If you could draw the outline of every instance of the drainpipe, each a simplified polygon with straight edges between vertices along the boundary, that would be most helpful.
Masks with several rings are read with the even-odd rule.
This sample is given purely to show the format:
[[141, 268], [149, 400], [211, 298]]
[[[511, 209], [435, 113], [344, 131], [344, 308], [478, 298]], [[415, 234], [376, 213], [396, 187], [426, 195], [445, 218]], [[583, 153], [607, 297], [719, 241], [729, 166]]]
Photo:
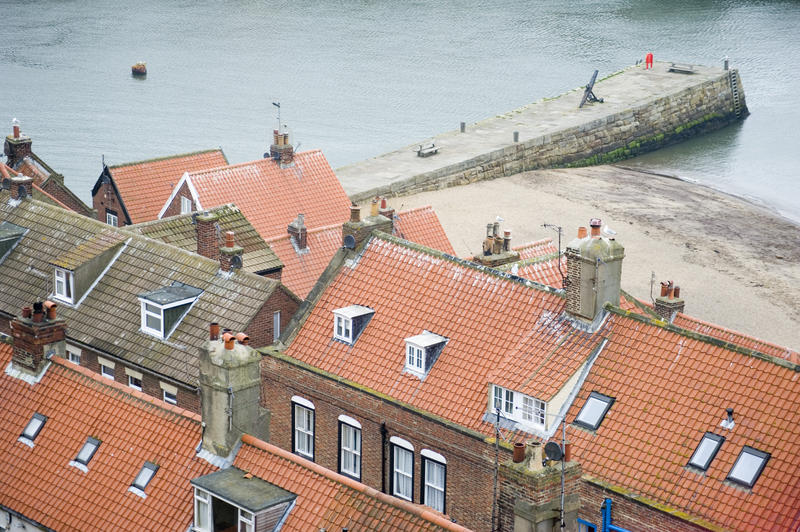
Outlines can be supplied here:
[[381, 437], [381, 491], [386, 494], [386, 453], [387, 437], [388, 431], [386, 427], [386, 423], [382, 422], [380, 427]]

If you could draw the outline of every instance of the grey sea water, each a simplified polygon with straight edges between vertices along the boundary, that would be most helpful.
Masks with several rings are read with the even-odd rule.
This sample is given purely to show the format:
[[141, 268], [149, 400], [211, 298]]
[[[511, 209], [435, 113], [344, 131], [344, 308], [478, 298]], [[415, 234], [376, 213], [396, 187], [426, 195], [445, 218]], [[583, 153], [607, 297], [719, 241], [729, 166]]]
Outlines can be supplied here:
[[[718, 65], [726, 55], [741, 74], [751, 115], [744, 123], [626, 163], [686, 177], [761, 202], [800, 221], [800, 132], [799, 79], [796, 62], [800, 45], [800, 2], [674, 0], [669, 2], [621, 0], [575, 2], [407, 1], [168, 1], [109, 2], [66, 0], [1, 0], [4, 31], [0, 32], [0, 132], [10, 131], [13, 116], [34, 139], [34, 150], [65, 176], [68, 184], [86, 201], [101, 169], [101, 157], [111, 164], [221, 146], [232, 163], [260, 158], [269, 143], [269, 134], [276, 122], [273, 101], [282, 102], [282, 121], [289, 124], [299, 149], [322, 148], [334, 168], [361, 160], [482, 118], [489, 117], [585, 84], [595, 68], [603, 75], [632, 64], [651, 50], [657, 59]], [[130, 77], [130, 64], [146, 60], [149, 72], [145, 81]]]

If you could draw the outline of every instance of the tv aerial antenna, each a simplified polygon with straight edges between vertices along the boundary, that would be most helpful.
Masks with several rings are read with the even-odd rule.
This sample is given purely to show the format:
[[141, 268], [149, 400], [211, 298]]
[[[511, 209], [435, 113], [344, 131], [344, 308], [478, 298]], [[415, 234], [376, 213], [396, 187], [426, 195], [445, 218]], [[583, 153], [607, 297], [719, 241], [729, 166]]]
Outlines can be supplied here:
[[561, 264], [562, 260], [561, 261], [562, 254], [561, 250], [563, 229], [562, 226], [557, 225], [553, 224], [545, 223], [541, 227], [552, 230], [556, 232], [558, 236], [558, 253], [557, 262], [558, 270], [562, 280], [562, 287], [566, 287], [566, 278], [562, 270]]
[[277, 108], [277, 128], [280, 133], [281, 125], [281, 120], [280, 116], [281, 110], [281, 105], [279, 101], [277, 102], [272, 102], [272, 105]]

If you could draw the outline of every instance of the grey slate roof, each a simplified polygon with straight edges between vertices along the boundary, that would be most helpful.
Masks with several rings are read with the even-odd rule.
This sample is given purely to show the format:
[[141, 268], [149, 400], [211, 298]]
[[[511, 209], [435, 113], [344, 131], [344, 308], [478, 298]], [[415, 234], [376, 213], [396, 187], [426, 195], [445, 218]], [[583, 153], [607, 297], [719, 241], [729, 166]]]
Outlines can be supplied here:
[[[283, 263], [250, 223], [239, 209], [233, 204], [227, 204], [207, 211], [218, 215], [221, 232], [233, 231], [235, 235], [236, 245], [243, 247], [243, 269], [253, 273], [266, 271], [283, 267]], [[192, 214], [183, 214], [162, 219], [126, 226], [127, 229], [190, 251], [196, 251], [196, 235], [195, 226], [192, 222]]]
[[[207, 337], [209, 322], [220, 321], [235, 331], [243, 331], [272, 293], [282, 285], [277, 281], [240, 270], [232, 274], [220, 272], [218, 262], [124, 229], [113, 228], [99, 221], [29, 198], [20, 202], [11, 200], [7, 190], [0, 193], [0, 219], [29, 229], [0, 264], [0, 311], [11, 316], [19, 314], [22, 307], [51, 297], [53, 289], [53, 263], [77, 249], [93, 248], [88, 242], [105, 241], [108, 233], [124, 238], [119, 255], [76, 308], [59, 303], [59, 316], [67, 320], [67, 337], [194, 387], [198, 378], [197, 358], [198, 348]], [[175, 280], [204, 291], [166, 342], [140, 331], [141, 306], [137, 296], [172, 284]]]

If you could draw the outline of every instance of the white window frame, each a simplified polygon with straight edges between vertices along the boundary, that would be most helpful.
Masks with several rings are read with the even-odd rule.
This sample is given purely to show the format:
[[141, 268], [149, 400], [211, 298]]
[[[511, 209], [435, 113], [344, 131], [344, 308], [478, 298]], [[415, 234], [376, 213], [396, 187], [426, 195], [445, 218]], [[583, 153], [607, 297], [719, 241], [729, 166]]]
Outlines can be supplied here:
[[[447, 470], [446, 459], [438, 453], [425, 449], [421, 451], [422, 459], [422, 466], [423, 484], [422, 503], [440, 512], [445, 513], [446, 507], [446, 494]], [[440, 487], [430, 482], [428, 468], [429, 463], [442, 468], [442, 478], [443, 482]], [[428, 490], [440, 492], [442, 504], [440, 508], [431, 503]]]
[[185, 214], [193, 212], [192, 211], [192, 199], [185, 196], [181, 195], [181, 214]]
[[277, 341], [280, 335], [281, 331], [281, 311], [279, 310], [273, 312], [273, 342]]
[[546, 403], [536, 398], [521, 394], [522, 410], [521, 409], [522, 421], [543, 427], [546, 425]]
[[113, 365], [108, 365], [101, 362], [100, 364], [100, 372], [102, 377], [108, 378], [115, 381], [115, 369]]
[[82, 351], [81, 349], [68, 344], [66, 346], [67, 357], [69, 361], [80, 366], [81, 362], [81, 357]]
[[238, 509], [238, 532], [254, 532], [254, 514], [246, 510], [237, 507]]
[[[298, 397], [293, 397], [291, 402], [292, 406], [293, 432], [293, 452], [310, 460], [314, 461], [315, 433], [315, 409], [313, 403], [302, 398]], [[305, 426], [300, 426], [298, 422], [301, 420], [297, 412], [305, 414], [310, 421], [310, 429]], [[309, 440], [310, 449], [304, 449], [300, 442]]]
[[341, 315], [335, 314], [334, 325], [334, 338], [348, 343], [352, 343], [352, 319]]
[[[192, 529], [197, 532], [211, 532], [213, 527], [212, 518], [212, 497], [210, 493], [195, 487], [194, 500], [194, 516]], [[201, 526], [198, 522], [199, 521], [198, 516], [201, 515], [201, 505], [204, 505], [203, 517], [205, 524]]]
[[[413, 501], [414, 473], [414, 449], [412, 444], [398, 437], [392, 437], [390, 440], [392, 452], [392, 495], [405, 500]], [[399, 457], [403, 457], [408, 458], [410, 454], [410, 471], [403, 469], [400, 462]], [[400, 480], [407, 480], [407, 491], [401, 491], [400, 487], [401, 483]]]
[[424, 373], [425, 363], [425, 349], [413, 343], [406, 341], [406, 369], [407, 369], [413, 372]]
[[[139, 298], [141, 305], [141, 320], [140, 325], [142, 332], [155, 336], [161, 339], [166, 339], [168, 331], [164, 331], [164, 311], [175, 307], [192, 304], [197, 300], [197, 296], [171, 303], [168, 305], [160, 305], [143, 298]], [[147, 316], [151, 316], [160, 320], [160, 328], [157, 329], [147, 326]], [[158, 312], [147, 308], [151, 307], [158, 310]]]
[[[141, 377], [137, 377], [133, 375], [129, 374], [128, 375], [128, 384], [130, 388], [140, 391], [142, 391], [142, 381]], [[138, 384], [137, 384], [133, 381], [138, 381]]]
[[162, 389], [162, 397], [163, 401], [169, 404], [177, 405], [177, 393], [174, 393], [165, 389]]
[[112, 213], [108, 211], [106, 211], [106, 224], [111, 226], [114, 227], [118, 227], [118, 215]]
[[[362, 441], [361, 424], [348, 416], [343, 415], [339, 417], [339, 472], [360, 481], [361, 477], [361, 463]], [[352, 434], [352, 445], [346, 447], [345, 436], [346, 433]], [[352, 469], [350, 466], [349, 461], [352, 461]], [[347, 459], [351, 456], [351, 460]]]
[[74, 303], [74, 272], [63, 268], [54, 267], [54, 297], [59, 300], [70, 304]]

